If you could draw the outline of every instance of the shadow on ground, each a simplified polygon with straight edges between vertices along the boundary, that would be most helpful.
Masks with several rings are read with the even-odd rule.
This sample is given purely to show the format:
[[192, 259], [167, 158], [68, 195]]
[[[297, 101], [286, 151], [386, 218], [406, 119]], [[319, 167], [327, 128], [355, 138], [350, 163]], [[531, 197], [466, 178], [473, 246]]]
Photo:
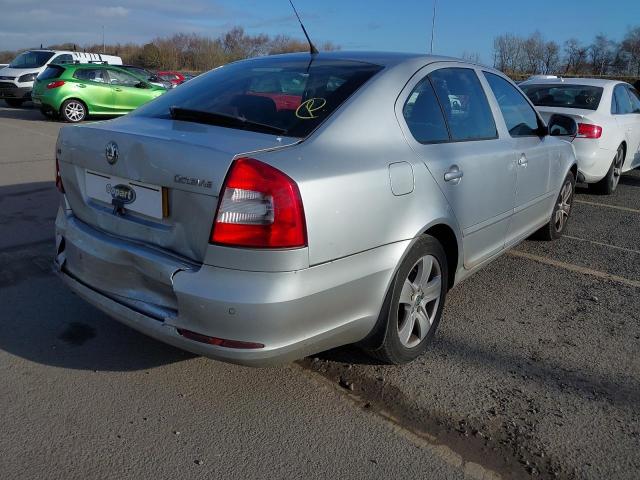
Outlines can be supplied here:
[[0, 317], [0, 349], [31, 361], [63, 368], [115, 371], [143, 370], [191, 358], [192, 355], [154, 340], [118, 323], [71, 293], [53, 273], [52, 266], [54, 247], [54, 221], [58, 203], [58, 194], [52, 182], [41, 182], [0, 188], [0, 225], [3, 235], [0, 244], [0, 303], [2, 310]]

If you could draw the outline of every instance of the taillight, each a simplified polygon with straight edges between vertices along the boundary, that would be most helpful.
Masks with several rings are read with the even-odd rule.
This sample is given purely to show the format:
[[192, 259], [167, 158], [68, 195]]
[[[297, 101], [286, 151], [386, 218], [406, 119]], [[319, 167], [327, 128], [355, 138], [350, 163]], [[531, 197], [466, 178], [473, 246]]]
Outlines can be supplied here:
[[582, 138], [597, 139], [601, 137], [602, 133], [602, 127], [597, 125], [592, 124], [578, 123], [578, 132], [577, 137]]
[[60, 87], [64, 85], [65, 83], [64, 81], [58, 80], [56, 81], [51, 82], [45, 87], [48, 89], [52, 89]]
[[56, 187], [60, 193], [65, 193], [65, 191], [62, 180], [60, 172], [59, 163], [57, 157], [56, 160], [56, 179], [55, 181]]
[[252, 158], [241, 158], [234, 161], [224, 183], [210, 239], [211, 243], [232, 246], [264, 248], [290, 248], [306, 246], [307, 242], [303, 205], [297, 184], [284, 173], [266, 164]]

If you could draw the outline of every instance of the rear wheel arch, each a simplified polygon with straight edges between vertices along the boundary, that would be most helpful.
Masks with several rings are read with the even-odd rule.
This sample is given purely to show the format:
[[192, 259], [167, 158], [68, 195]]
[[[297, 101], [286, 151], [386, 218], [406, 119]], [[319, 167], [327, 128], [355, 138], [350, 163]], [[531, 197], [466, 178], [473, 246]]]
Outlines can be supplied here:
[[87, 103], [83, 100], [79, 98], [75, 97], [69, 97], [64, 99], [61, 103], [59, 108], [58, 111], [59, 116], [64, 119], [63, 109], [67, 102], [72, 101], [76, 101], [80, 103], [84, 106], [85, 110], [85, 115], [84, 119], [89, 118], [87, 117], [91, 114], [90, 113]]
[[459, 258], [459, 249], [458, 240], [453, 230], [449, 225], [442, 223], [434, 225], [425, 230], [422, 234], [430, 235], [437, 239], [442, 246], [445, 252], [447, 260], [447, 264], [449, 273], [448, 278], [448, 288], [451, 289], [455, 282], [455, 275], [457, 270]]

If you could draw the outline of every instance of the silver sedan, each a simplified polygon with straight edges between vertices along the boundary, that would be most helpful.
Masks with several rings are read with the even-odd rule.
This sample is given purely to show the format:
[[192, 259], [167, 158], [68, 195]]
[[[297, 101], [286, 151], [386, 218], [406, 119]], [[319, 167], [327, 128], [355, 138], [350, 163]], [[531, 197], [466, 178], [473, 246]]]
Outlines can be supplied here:
[[354, 342], [388, 363], [408, 362], [424, 352], [439, 323], [448, 290], [533, 233], [550, 241], [562, 235], [570, 215], [577, 167], [572, 144], [553, 134], [575, 136], [576, 124], [568, 117], [556, 116], [546, 125], [514, 82], [492, 69], [449, 58], [422, 55], [337, 52], [272, 56], [233, 63], [204, 74], [121, 119], [63, 128], [57, 141], [56, 160], [61, 203], [56, 222], [56, 268], [64, 282], [83, 298], [119, 321], [164, 342], [217, 359], [251, 365], [279, 363]]

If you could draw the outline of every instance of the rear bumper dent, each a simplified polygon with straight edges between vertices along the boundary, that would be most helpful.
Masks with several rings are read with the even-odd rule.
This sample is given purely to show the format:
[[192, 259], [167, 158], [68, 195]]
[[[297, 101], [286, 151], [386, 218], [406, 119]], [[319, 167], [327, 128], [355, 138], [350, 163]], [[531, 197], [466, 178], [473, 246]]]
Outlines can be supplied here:
[[[96, 279], [79, 267], [66, 269], [64, 263], [79, 255], [73, 255], [56, 262], [59, 277], [78, 295], [115, 319], [153, 338], [194, 353], [229, 362], [253, 366], [266, 366], [281, 363], [363, 339], [373, 329], [387, 289], [398, 263], [410, 241], [406, 241], [384, 246], [332, 262], [301, 270], [288, 272], [249, 272], [203, 265], [199, 269], [175, 271], [171, 277], [171, 286], [176, 303], [173, 313], [158, 316], [142, 302], [111, 295], [109, 281], [118, 282], [116, 272], [101, 280], [100, 288], [90, 284]], [[110, 241], [117, 241], [120, 249], [128, 249], [126, 242], [113, 238], [75, 220], [69, 221], [61, 209], [56, 223], [58, 240], [66, 242], [66, 248], [80, 249], [82, 258], [111, 250]], [[178, 328], [217, 338], [265, 344], [262, 349], [238, 349], [206, 344], [183, 337], [177, 332]], [[136, 251], [140, 247], [133, 245], [126, 254], [120, 253], [114, 261], [126, 270], [140, 267]], [[137, 289], [128, 289], [125, 295], [138, 298], [150, 298], [143, 281]], [[67, 245], [77, 237], [69, 229], [82, 229], [82, 239], [72, 246]], [[156, 264], [154, 270], [162, 270]]]

